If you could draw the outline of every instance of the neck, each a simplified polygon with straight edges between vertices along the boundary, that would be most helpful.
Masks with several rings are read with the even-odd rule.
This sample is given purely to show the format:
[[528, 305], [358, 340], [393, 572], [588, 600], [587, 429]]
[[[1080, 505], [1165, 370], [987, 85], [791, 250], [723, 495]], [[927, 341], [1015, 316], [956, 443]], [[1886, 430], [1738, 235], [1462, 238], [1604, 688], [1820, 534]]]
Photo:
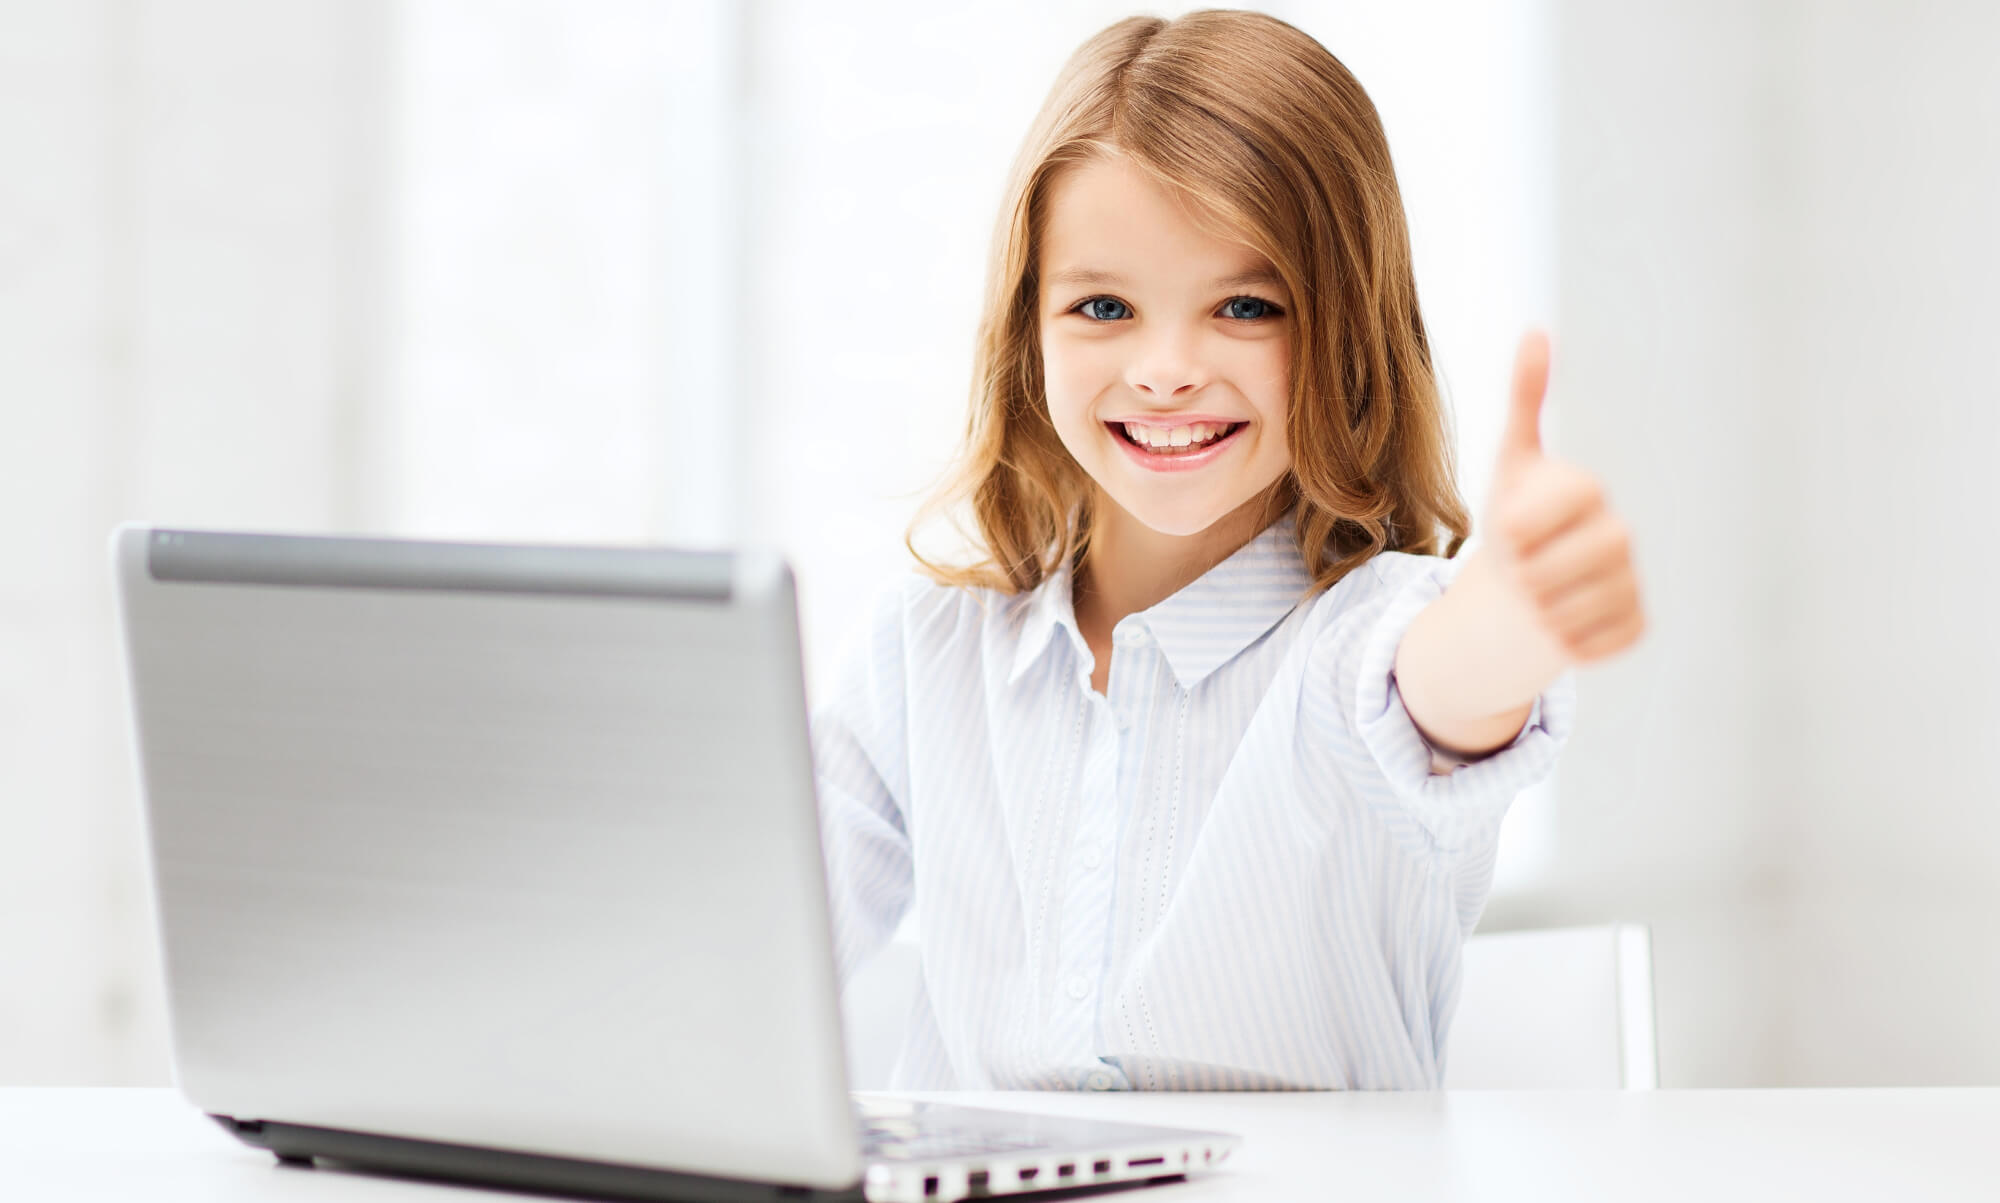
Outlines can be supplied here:
[[1144, 525], [1100, 491], [1095, 500], [1089, 546], [1074, 584], [1073, 607], [1080, 628], [1088, 636], [1095, 632], [1105, 637], [1124, 616], [1152, 607], [1187, 586], [1248, 543], [1278, 516], [1270, 513], [1271, 500], [1259, 495], [1200, 532], [1187, 536], [1164, 534]]

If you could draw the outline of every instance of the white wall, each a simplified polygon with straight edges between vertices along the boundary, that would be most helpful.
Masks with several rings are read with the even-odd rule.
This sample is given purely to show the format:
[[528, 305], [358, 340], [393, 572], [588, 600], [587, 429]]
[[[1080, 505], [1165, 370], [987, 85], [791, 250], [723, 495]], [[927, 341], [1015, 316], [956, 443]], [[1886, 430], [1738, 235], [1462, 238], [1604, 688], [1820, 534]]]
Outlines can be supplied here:
[[[730, 450], [730, 414], [711, 403], [731, 354], [704, 311], [671, 321], [724, 277], [704, 217], [727, 190], [680, 196], [671, 171], [730, 164], [713, 120], [682, 121], [726, 85], [725, 5], [452, 0], [146, 0], [55, 5], [6, 0], [0, 13], [0, 349], [7, 567], [0, 570], [0, 740], [0, 1083], [164, 1083], [169, 1067], [123, 682], [118, 674], [107, 539], [115, 522], [600, 541], [726, 539], [730, 491], [744, 486]], [[670, 451], [669, 429], [703, 449], [695, 458]]]
[[1556, 340], [1550, 396], [1564, 411], [1563, 455], [1594, 471], [1634, 530], [1651, 631], [1625, 659], [1580, 674], [1578, 727], [1566, 759], [1553, 869], [1533, 896], [1495, 900], [1486, 928], [1634, 919], [1653, 925], [1662, 1085], [1776, 1082], [1768, 1037], [1772, 926], [1761, 863], [1772, 818], [1762, 779], [1759, 630], [1768, 604], [1758, 557], [1770, 535], [1758, 521], [1768, 483], [1759, 428], [1771, 415], [1757, 328], [1762, 310], [1753, 282], [1764, 217], [1756, 176], [1766, 143], [1759, 80], [1764, 35], [1756, 7], [1731, 4], [1608, 6], [1574, 3], [1557, 6], [1557, 281], [1563, 324]]
[[2000, 328], [2000, 102], [1991, 49], [2000, 45], [2000, 8], [1922, 4], [1894, 15], [1852, 3], [1784, 6], [1771, 65], [1790, 99], [1775, 116], [1778, 156], [1766, 325], [1784, 405], [1768, 453], [1791, 468], [1787, 487], [1767, 498], [1774, 519], [1766, 729], [1774, 749], [1766, 779], [1787, 803], [1767, 860], [1785, 898], [1779, 926], [1790, 969], [1778, 1073], [1796, 1082], [2000, 1083], [2000, 1033], [1985, 1018], [2000, 1012], [2000, 767], [1989, 753], [2000, 739], [2000, 635], [1994, 627], [1997, 572], [1980, 536], [2000, 511], [2000, 360], [1993, 331]]
[[108, 548], [110, 527], [126, 518], [318, 528], [344, 523], [353, 511], [354, 396], [370, 359], [354, 325], [367, 262], [357, 204], [369, 194], [375, 154], [364, 142], [376, 8], [343, 0], [268, 5], [182, 0], [173, 3], [0, 5], [0, 328], [0, 397], [7, 435], [0, 443], [0, 544], [9, 552], [0, 590], [0, 1082], [157, 1082], [165, 1076], [164, 1026], [142, 861], [122, 679], [117, 676]]
[[2000, 721], [1990, 558], [1965, 536], [2000, 506], [1993, 473], [2000, 366], [1991, 352], [2000, 180], [1989, 47], [2000, 43], [2000, 12], [1974, 5], [1660, 3], [1603, 7], [1578, 0], [1559, 6], [1559, 293], [1569, 354], [1556, 360], [1571, 455], [1601, 472], [1635, 527], [1654, 630], [1635, 657], [1585, 676], [1577, 738], [1566, 761], [1555, 869], [1539, 896], [1510, 900], [1488, 916], [1495, 926], [1621, 918], [1653, 923], [1662, 1085], [1880, 1085], [2000, 1083], [2000, 963], [1991, 929], [2000, 911], [2000, 773], [1984, 754]]
[[599, 0], [586, 6], [543, 0], [410, 0], [389, 5], [381, 45], [395, 85], [381, 125], [387, 176], [374, 198], [382, 218], [383, 285], [374, 333], [384, 384], [365, 418], [364, 493], [370, 529], [445, 538], [716, 544], [732, 535], [733, 491], [742, 485], [732, 408], [734, 231], [727, 222], [737, 155], [722, 142], [732, 128], [721, 102], [733, 85], [734, 20], [724, 0]]

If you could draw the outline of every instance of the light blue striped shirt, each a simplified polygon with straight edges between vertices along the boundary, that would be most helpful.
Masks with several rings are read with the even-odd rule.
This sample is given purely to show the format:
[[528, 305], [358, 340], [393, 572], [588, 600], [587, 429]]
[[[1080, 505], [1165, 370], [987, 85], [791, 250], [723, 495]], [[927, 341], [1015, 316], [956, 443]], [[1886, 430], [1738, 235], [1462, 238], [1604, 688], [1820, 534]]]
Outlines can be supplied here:
[[1404, 710], [1392, 671], [1397, 643], [1413, 618], [1453, 580], [1464, 561], [1385, 551], [1313, 598], [1289, 512], [1200, 579], [1115, 626], [1107, 697], [1089, 687], [1094, 658], [1074, 619], [1068, 565], [1024, 595], [938, 585], [916, 571], [880, 591], [811, 718], [837, 958], [842, 981], [886, 943], [911, 905], [918, 915], [922, 983], [889, 1085], [895, 1089], [1436, 1089], [1459, 987], [1461, 946], [1487, 899], [1500, 820], [1518, 791], [1550, 775], [1572, 724], [1574, 669], [1545, 690], [1512, 745], [1446, 773]]

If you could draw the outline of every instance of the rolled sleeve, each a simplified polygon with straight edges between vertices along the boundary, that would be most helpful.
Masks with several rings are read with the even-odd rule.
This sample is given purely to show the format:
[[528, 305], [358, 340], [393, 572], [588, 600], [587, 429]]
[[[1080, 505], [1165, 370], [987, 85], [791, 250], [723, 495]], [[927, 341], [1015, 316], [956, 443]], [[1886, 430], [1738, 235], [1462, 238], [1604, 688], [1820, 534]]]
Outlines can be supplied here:
[[1363, 751], [1376, 780], [1357, 784], [1372, 800], [1384, 800], [1413, 819], [1439, 852], [1458, 853], [1489, 844], [1515, 795], [1551, 775], [1570, 732], [1575, 702], [1575, 669], [1567, 670], [1537, 696], [1521, 732], [1507, 745], [1470, 763], [1437, 750], [1427, 742], [1403, 703], [1394, 671], [1397, 648], [1413, 620], [1453, 582], [1465, 561], [1386, 552], [1358, 571], [1373, 571], [1377, 584], [1346, 619], [1328, 624], [1308, 663], [1307, 691], [1327, 690], [1330, 703], [1307, 709], [1344, 723]]

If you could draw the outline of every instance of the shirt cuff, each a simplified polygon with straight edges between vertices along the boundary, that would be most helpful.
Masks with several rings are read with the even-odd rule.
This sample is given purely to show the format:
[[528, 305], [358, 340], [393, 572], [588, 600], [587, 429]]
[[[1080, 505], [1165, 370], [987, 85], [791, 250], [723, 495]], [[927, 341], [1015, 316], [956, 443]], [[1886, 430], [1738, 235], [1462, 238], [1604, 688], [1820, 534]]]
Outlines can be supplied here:
[[[1424, 737], [1421, 728], [1417, 729], [1430, 753], [1430, 770], [1433, 775], [1448, 774], [1463, 766], [1479, 762], [1508, 749], [1519, 745], [1528, 732], [1539, 723], [1542, 709], [1541, 695], [1537, 695], [1519, 733], [1511, 743], [1502, 748], [1492, 750], [1478, 757], [1468, 758], [1443, 748]], [[1395, 681], [1392, 667], [1391, 674], [1391, 688], [1400, 703], [1401, 699], [1399, 684]]]

